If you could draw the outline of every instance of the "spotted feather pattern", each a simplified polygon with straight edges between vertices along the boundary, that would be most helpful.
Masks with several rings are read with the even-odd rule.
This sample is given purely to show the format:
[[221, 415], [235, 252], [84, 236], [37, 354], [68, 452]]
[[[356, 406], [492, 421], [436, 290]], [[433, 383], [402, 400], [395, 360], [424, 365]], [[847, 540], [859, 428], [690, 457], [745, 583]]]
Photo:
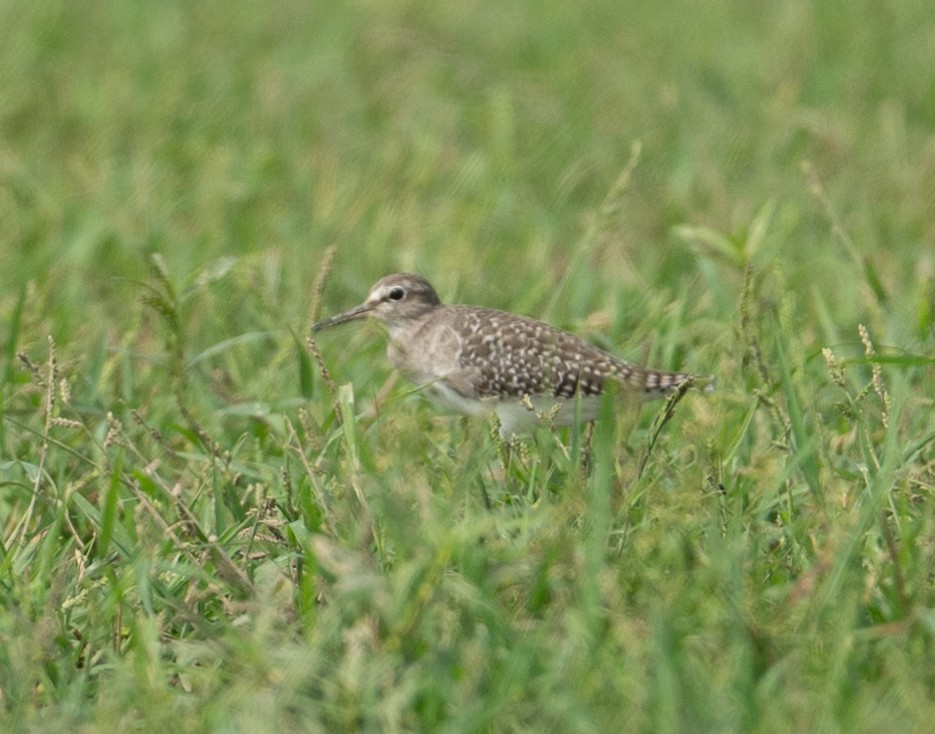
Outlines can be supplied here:
[[687, 374], [643, 369], [620, 359], [568, 333], [539, 321], [495, 310], [464, 306], [443, 307], [446, 322], [460, 337], [459, 366], [472, 376], [471, 386], [476, 397], [514, 397], [546, 395], [567, 399], [579, 392], [584, 395], [601, 395], [608, 379], [629, 385], [649, 395], [663, 394], [676, 388], [687, 378]]
[[[677, 389], [692, 377], [688, 374], [645, 369], [622, 360], [566, 332], [539, 321], [497, 310], [470, 306], [444, 306], [433, 288], [423, 277], [409, 272], [385, 276], [372, 287], [365, 301], [359, 306], [316, 323], [312, 328], [318, 331], [367, 316], [381, 320], [389, 330], [388, 356], [393, 364], [445, 405], [471, 415], [495, 410], [501, 418], [501, 432], [507, 435], [533, 415], [528, 398], [550, 411], [558, 405], [561, 411], [551, 423], [564, 426], [581, 416], [590, 421], [596, 414], [594, 396], [602, 395], [609, 381], [620, 384], [647, 397], [658, 397]], [[567, 409], [576, 395], [583, 397], [572, 412]]]

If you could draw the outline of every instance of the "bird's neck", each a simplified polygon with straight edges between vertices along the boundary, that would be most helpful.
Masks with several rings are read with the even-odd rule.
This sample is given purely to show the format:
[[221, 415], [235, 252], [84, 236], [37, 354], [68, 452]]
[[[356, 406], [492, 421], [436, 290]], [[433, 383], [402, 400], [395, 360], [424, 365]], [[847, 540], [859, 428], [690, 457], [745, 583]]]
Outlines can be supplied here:
[[391, 340], [398, 341], [406, 339], [411, 335], [420, 330], [431, 317], [436, 309], [427, 309], [422, 313], [402, 319], [385, 321], [385, 324], [389, 332]]

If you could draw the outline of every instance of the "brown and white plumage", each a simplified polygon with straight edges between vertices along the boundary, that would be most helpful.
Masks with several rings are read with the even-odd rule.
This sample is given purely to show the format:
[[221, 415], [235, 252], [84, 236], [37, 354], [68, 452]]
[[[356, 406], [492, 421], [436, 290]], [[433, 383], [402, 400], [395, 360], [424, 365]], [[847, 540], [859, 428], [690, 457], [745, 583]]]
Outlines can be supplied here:
[[677, 389], [692, 376], [686, 373], [645, 369], [620, 359], [571, 334], [540, 321], [494, 309], [462, 305], [444, 306], [429, 282], [419, 275], [403, 273], [385, 276], [372, 287], [366, 300], [355, 308], [315, 324], [314, 331], [371, 315], [386, 324], [391, 335], [387, 353], [392, 363], [417, 383], [426, 385], [439, 403], [472, 416], [497, 412], [504, 435], [531, 427], [546, 413], [554, 426], [568, 425], [576, 419], [591, 420], [597, 416], [599, 398], [610, 380], [646, 398], [659, 397]]

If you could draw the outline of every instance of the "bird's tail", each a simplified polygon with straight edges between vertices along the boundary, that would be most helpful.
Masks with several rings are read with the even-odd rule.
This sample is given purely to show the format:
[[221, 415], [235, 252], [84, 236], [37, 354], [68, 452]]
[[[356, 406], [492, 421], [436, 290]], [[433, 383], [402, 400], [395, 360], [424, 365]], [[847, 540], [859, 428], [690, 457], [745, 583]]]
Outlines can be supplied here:
[[639, 381], [638, 387], [642, 389], [647, 398], [662, 397], [678, 390], [685, 389], [695, 386], [706, 392], [712, 392], [714, 388], [714, 378], [710, 376], [700, 376], [689, 373], [662, 371], [663, 370], [644, 369], [636, 376]]

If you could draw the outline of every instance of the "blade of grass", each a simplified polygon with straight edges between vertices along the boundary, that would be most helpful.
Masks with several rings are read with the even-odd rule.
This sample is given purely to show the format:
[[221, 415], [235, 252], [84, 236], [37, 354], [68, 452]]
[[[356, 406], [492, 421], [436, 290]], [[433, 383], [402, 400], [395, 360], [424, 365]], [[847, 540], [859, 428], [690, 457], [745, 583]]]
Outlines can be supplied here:
[[819, 435], [810, 435], [810, 428], [800, 399], [795, 387], [790, 364], [781, 339], [778, 334], [775, 341], [778, 366], [781, 380], [781, 387], [787, 408], [792, 436], [792, 457], [801, 469], [809, 488], [816, 500], [823, 501], [820, 466], [817, 453]]

